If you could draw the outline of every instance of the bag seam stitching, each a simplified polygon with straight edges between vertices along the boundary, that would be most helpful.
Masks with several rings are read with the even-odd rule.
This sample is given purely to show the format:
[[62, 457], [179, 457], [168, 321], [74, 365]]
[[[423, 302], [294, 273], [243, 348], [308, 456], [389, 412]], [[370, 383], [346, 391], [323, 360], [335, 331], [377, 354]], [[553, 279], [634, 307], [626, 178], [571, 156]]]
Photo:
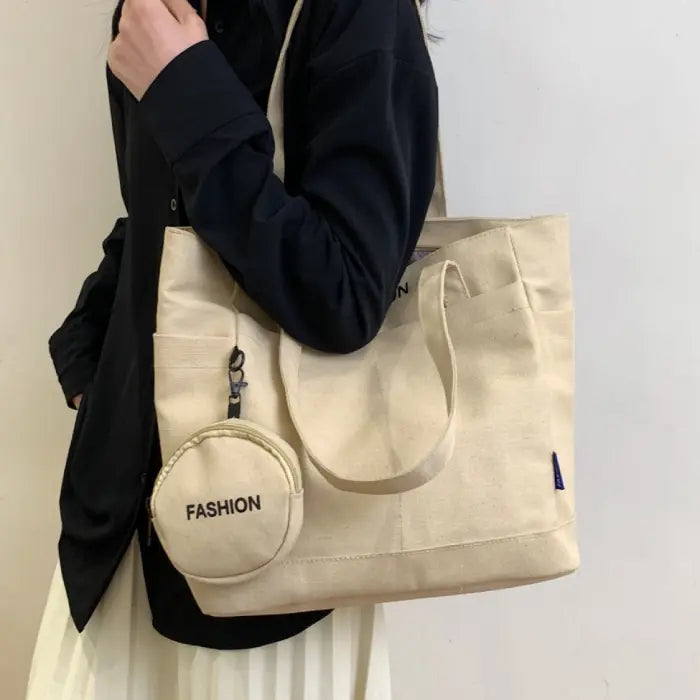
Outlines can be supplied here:
[[280, 566], [303, 565], [311, 563], [319, 563], [356, 560], [367, 560], [379, 558], [399, 557], [414, 554], [424, 554], [448, 550], [474, 548], [497, 544], [504, 544], [510, 542], [516, 542], [535, 539], [555, 533], [575, 523], [575, 517], [554, 528], [547, 530], [530, 533], [525, 535], [511, 536], [480, 541], [449, 545], [438, 547], [410, 550], [399, 552], [391, 552], [357, 555], [349, 555], [337, 557], [320, 557], [280, 561]]
[[529, 308], [533, 308], [533, 306], [529, 290], [522, 273], [521, 265], [517, 255], [511, 234], [507, 231], [507, 238], [513, 257], [518, 275], [524, 291]]

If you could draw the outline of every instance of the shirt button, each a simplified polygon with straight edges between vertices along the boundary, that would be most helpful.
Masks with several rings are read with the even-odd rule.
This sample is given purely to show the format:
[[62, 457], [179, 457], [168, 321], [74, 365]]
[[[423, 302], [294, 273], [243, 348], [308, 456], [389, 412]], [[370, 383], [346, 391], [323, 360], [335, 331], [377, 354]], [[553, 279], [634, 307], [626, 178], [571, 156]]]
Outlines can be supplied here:
[[170, 202], [170, 207], [173, 212], [177, 210], [178, 206], [178, 203], [177, 198], [172, 198]]
[[214, 29], [217, 34], [223, 34], [225, 26], [223, 20], [219, 19], [215, 22], [214, 27]]

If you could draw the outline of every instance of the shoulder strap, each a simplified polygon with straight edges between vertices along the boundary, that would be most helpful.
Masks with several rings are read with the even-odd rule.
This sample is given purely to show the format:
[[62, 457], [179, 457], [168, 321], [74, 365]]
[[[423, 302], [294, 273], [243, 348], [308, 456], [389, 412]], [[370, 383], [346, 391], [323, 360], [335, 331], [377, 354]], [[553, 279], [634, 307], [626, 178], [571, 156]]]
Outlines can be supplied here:
[[[271, 125], [275, 143], [274, 168], [275, 173], [284, 181], [285, 174], [284, 131], [284, 75], [286, 67], [289, 45], [305, 0], [297, 0], [293, 8], [273, 79], [268, 102], [268, 119]], [[443, 218], [447, 216], [446, 194], [445, 189], [441, 140], [438, 133], [438, 141], [435, 188], [433, 194], [427, 217], [428, 219]], [[426, 46], [428, 41], [426, 28], [419, 0], [415, 0], [416, 8], [420, 19]]]

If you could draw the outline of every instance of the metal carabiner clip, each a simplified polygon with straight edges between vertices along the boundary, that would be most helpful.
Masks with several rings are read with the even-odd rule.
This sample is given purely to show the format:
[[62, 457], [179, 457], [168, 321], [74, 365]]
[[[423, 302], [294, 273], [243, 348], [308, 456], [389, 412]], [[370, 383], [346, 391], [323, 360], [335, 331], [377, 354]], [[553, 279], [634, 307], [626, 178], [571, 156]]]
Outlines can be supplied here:
[[240, 418], [241, 414], [241, 391], [249, 385], [245, 380], [245, 373], [243, 369], [245, 362], [245, 353], [236, 346], [232, 352], [229, 361], [229, 386], [230, 390], [229, 401], [228, 418]]

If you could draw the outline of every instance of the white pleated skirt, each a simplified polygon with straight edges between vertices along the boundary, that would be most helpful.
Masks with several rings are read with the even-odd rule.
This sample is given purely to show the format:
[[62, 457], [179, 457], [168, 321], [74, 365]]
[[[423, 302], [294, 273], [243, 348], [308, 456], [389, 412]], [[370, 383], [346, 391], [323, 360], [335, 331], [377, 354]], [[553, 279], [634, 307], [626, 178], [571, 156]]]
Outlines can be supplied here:
[[179, 644], [161, 636], [152, 627], [138, 544], [135, 539], [125, 556], [109, 588], [84, 632], [79, 635], [71, 620], [60, 568], [54, 574], [34, 653], [26, 700], [387, 700], [391, 698], [390, 672], [382, 606], [340, 609], [299, 635], [281, 642], [250, 650], [215, 650]]

